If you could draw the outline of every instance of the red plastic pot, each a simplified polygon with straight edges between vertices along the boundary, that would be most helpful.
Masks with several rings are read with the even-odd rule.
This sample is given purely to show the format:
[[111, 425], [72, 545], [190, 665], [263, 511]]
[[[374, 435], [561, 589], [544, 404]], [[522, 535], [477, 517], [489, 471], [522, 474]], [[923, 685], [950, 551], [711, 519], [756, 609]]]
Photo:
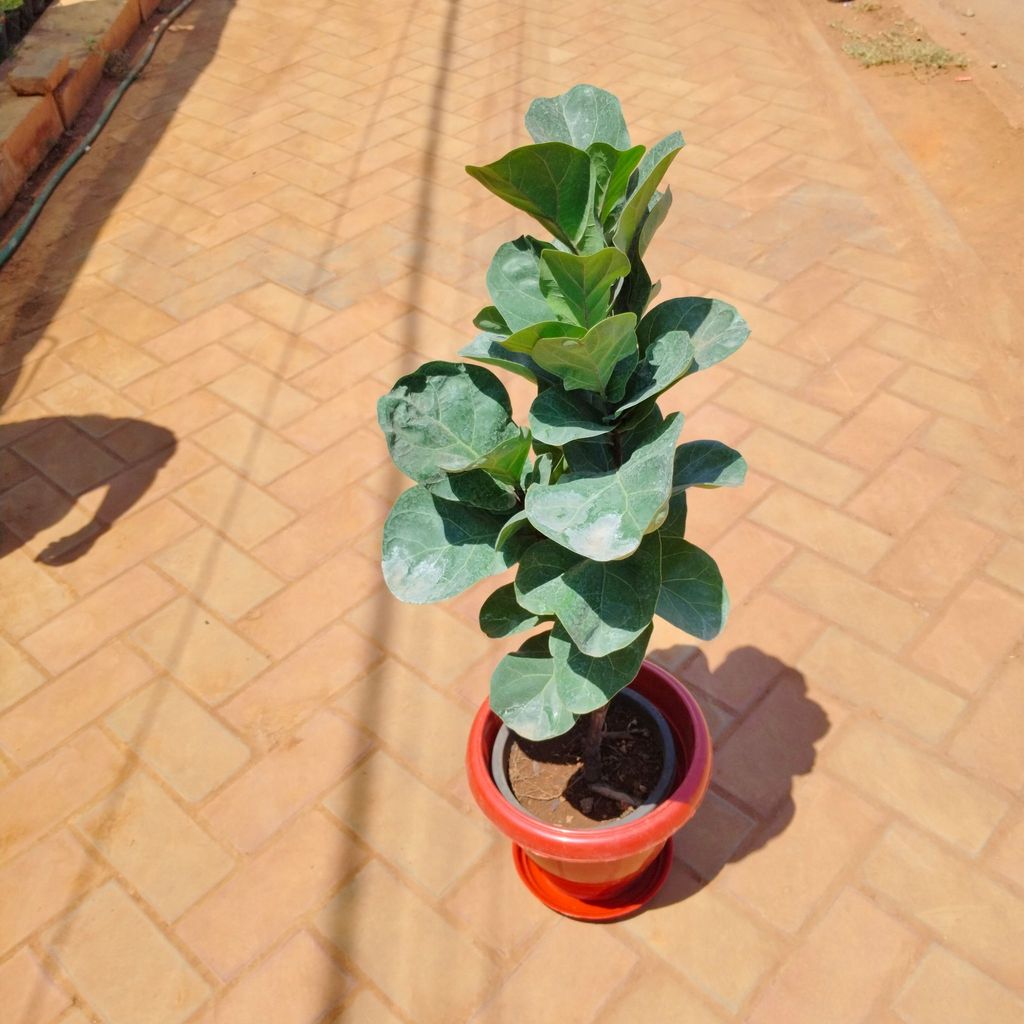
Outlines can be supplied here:
[[693, 697], [670, 673], [646, 661], [631, 687], [651, 701], [666, 719], [675, 742], [679, 771], [676, 784], [666, 799], [647, 814], [621, 825], [598, 829], [568, 829], [543, 823], [507, 801], [491, 778], [491, 751], [501, 723], [485, 701], [474, 719], [467, 747], [466, 763], [471, 791], [486, 816], [512, 840], [515, 864], [524, 883], [546, 906], [568, 916], [590, 920], [610, 920], [631, 914], [651, 900], [666, 880], [672, 859], [672, 835], [692, 817], [708, 788], [712, 764], [712, 745], [705, 718]]

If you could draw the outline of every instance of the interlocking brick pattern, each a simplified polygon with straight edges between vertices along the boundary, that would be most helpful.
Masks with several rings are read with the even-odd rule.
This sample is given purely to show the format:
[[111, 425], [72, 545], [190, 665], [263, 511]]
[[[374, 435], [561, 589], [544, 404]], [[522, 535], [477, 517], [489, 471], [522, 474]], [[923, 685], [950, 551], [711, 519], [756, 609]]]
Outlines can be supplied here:
[[[0, 510], [6, 523], [0, 562], [0, 1005], [5, 1024], [241, 1024], [535, 1022], [1016, 1022], [1024, 1019], [1024, 690], [1024, 515], [1011, 415], [1013, 298], [981, 286], [977, 261], [823, 49], [793, 0], [602, 3], [563, 8], [536, 0], [396, 0], [390, 4], [197, 0], [0, 280]], [[474, 809], [461, 772], [462, 742], [498, 651], [475, 631], [478, 592], [443, 607], [404, 608], [386, 594], [375, 562], [381, 523], [400, 486], [374, 425], [374, 400], [397, 376], [427, 358], [449, 358], [469, 336], [492, 250], [528, 226], [461, 171], [522, 142], [525, 104], [586, 80], [616, 90], [641, 141], [682, 127], [689, 144], [670, 175], [676, 206], [650, 257], [669, 295], [710, 293], [735, 302], [752, 323], [752, 340], [733, 361], [691, 379], [668, 399], [688, 414], [688, 437], [719, 436], [743, 449], [753, 469], [745, 489], [696, 496], [689, 530], [721, 560], [736, 604], [727, 634], [700, 649], [661, 624], [654, 656], [693, 686], [712, 723], [719, 759], [709, 799], [679, 839], [673, 873], [657, 904], [635, 919], [599, 929], [549, 915], [517, 883], [506, 845]]]

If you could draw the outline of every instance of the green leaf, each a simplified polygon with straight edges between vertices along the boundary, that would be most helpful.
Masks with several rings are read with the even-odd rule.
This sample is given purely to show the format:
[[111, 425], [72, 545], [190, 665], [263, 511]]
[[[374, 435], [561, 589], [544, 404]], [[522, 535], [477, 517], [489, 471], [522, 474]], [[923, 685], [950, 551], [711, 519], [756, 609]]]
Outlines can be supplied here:
[[561, 95], [549, 98], [537, 98], [530, 104], [525, 119], [526, 128], [536, 143], [563, 142], [583, 151], [594, 143], [605, 143], [619, 149], [627, 149], [630, 144], [629, 134], [618, 99], [613, 94], [590, 85], [580, 84]]
[[492, 305], [483, 308], [473, 319], [473, 323], [484, 332], [501, 336], [506, 336], [510, 334], [511, 330], [496, 306]]
[[579, 716], [603, 706], [636, 678], [642, 664], [653, 630], [653, 625], [649, 624], [631, 644], [602, 657], [589, 657], [573, 644], [565, 630], [556, 625], [548, 641], [549, 649], [554, 660], [558, 694], [570, 711]]
[[495, 253], [486, 276], [488, 292], [507, 329], [496, 333], [508, 334], [539, 321], [550, 319], [550, 312], [539, 286], [540, 256], [542, 252], [553, 247], [548, 243], [539, 241], [529, 236], [523, 236], [501, 245]]
[[586, 153], [562, 142], [546, 142], [537, 145], [518, 148], [491, 164], [484, 166], [467, 166], [466, 171], [497, 196], [534, 217], [556, 237], [571, 246], [579, 241], [587, 225], [592, 196], [592, 180], [589, 157]]
[[[648, 401], [630, 412], [615, 428], [620, 451], [619, 462], [629, 458], [634, 452], [657, 436], [665, 420], [655, 402]], [[564, 446], [564, 454], [573, 472], [594, 475], [613, 471], [616, 465], [615, 454], [610, 433], [597, 437], [568, 442]], [[683, 423], [682, 413], [677, 414]]]
[[424, 485], [433, 496], [447, 500], [459, 502], [479, 508], [497, 512], [507, 512], [516, 507], [518, 500], [515, 488], [509, 484], [501, 481], [483, 470], [473, 470], [447, 475], [440, 481]]
[[501, 343], [505, 336], [488, 333], [482, 333], [471, 342], [458, 351], [459, 355], [487, 364], [499, 367], [524, 378], [535, 384], [539, 375], [545, 379], [548, 375], [538, 367], [528, 355], [509, 351]]
[[564, 734], [575, 724], [576, 718], [559, 691], [555, 660], [548, 651], [541, 648], [542, 643], [546, 648], [550, 632], [529, 639], [514, 653], [504, 656], [496, 667], [490, 681], [490, 707], [512, 731], [527, 739], [542, 740]]
[[638, 179], [636, 188], [626, 201], [618, 217], [613, 238], [614, 244], [623, 251], [628, 253], [633, 245], [634, 238], [648, 212], [648, 207], [660, 182], [684, 144], [683, 137], [679, 132], [675, 132], [651, 148], [642, 159], [637, 171]]
[[647, 400], [662, 393], [684, 376], [693, 362], [694, 350], [689, 336], [682, 332], [669, 332], [648, 342], [643, 349], [636, 369], [629, 381], [623, 399], [617, 410], [618, 416]]
[[589, 330], [581, 339], [565, 338], [546, 338], [538, 341], [531, 352], [532, 357], [542, 367], [560, 378], [566, 390], [582, 389], [603, 393], [618, 363], [637, 351], [636, 318], [631, 312], [606, 318]]
[[630, 265], [626, 255], [613, 247], [606, 247], [591, 255], [581, 256], [552, 249], [546, 251], [541, 255], [540, 286], [547, 303], [559, 318], [569, 320], [587, 328], [592, 327], [608, 315], [611, 304], [611, 289], [615, 282], [629, 273]]
[[594, 208], [599, 220], [603, 223], [608, 220], [616, 203], [625, 195], [631, 174], [636, 168], [645, 152], [645, 147], [641, 145], [625, 150], [619, 150], [605, 143], [594, 143], [588, 149], [595, 177], [595, 187]]
[[541, 617], [533, 614], [522, 608], [516, 599], [514, 585], [510, 583], [496, 589], [485, 601], [479, 612], [479, 624], [485, 635], [494, 638], [506, 637], [531, 628], [544, 621]]
[[532, 355], [538, 342], [548, 338], [557, 340], [582, 338], [586, 333], [585, 329], [575, 324], [558, 321], [545, 320], [528, 326], [517, 331], [509, 337], [502, 340], [501, 344], [508, 350]]
[[468, 363], [428, 362], [414, 372], [401, 378], [378, 403], [378, 420], [385, 436], [391, 456], [398, 468], [419, 483], [440, 482], [445, 472], [475, 468], [486, 455], [509, 438], [519, 436], [519, 429], [511, 420], [511, 404], [504, 386], [490, 371]]
[[527, 491], [525, 508], [531, 523], [538, 531], [560, 545], [596, 561], [609, 561], [630, 555], [637, 549], [670, 493], [674, 447], [682, 427], [682, 417], [673, 414], [661, 423], [655, 434], [635, 451], [619, 469], [600, 474], [568, 473], [551, 486], [535, 485]]
[[663, 193], [656, 193], [649, 205], [648, 211], [643, 221], [637, 240], [637, 250], [640, 257], [644, 255], [649, 247], [655, 233], [664, 221], [672, 205], [671, 188], [667, 187]]
[[667, 535], [662, 529], [661, 588], [657, 604], [657, 614], [682, 630], [702, 640], [711, 640], [719, 633], [725, 622], [729, 609], [729, 598], [716, 563], [706, 552], [679, 537]]
[[660, 289], [660, 284], [654, 284], [635, 246], [630, 250], [631, 272], [625, 279], [615, 299], [614, 308], [617, 313], [631, 312], [639, 318], [643, 316], [647, 306]]
[[673, 487], [674, 492], [693, 486], [708, 487], [733, 487], [742, 485], [746, 476], [747, 464], [739, 452], [716, 440], [696, 440], [682, 445], [676, 450], [674, 458]]
[[683, 333], [693, 346], [694, 360], [689, 373], [704, 369], [726, 358], [741, 346], [749, 334], [749, 327], [733, 306], [720, 300], [698, 297], [669, 299], [654, 307], [642, 319], [638, 328], [638, 338], [641, 354], [654, 340], [672, 332]]
[[496, 547], [501, 548], [505, 546], [510, 539], [522, 529], [529, 526], [529, 520], [524, 510], [522, 510], [510, 517], [501, 528], [497, 535], [495, 542]]
[[542, 391], [532, 404], [529, 415], [530, 426], [535, 438], [546, 444], [561, 446], [571, 441], [608, 433], [612, 426], [603, 421], [601, 412], [592, 405], [584, 393], [576, 392], [567, 392], [560, 388], [554, 387]]
[[531, 435], [529, 431], [517, 427], [517, 433], [505, 439], [484, 455], [477, 459], [468, 469], [475, 470], [484, 470], [512, 484], [518, 483], [531, 449]]
[[483, 578], [501, 572], [514, 562], [506, 553], [495, 549], [495, 542], [505, 517], [432, 496], [423, 486], [414, 486], [399, 496], [386, 521], [383, 533], [382, 565], [385, 582], [393, 594], [403, 601], [419, 604], [437, 601], [458, 595]]
[[579, 649], [591, 657], [600, 657], [631, 644], [650, 623], [657, 603], [660, 583], [660, 538], [654, 533], [648, 536], [632, 556], [618, 561], [596, 562], [549, 541], [538, 542], [524, 552], [514, 584], [517, 600], [523, 608], [540, 615], [555, 615]]

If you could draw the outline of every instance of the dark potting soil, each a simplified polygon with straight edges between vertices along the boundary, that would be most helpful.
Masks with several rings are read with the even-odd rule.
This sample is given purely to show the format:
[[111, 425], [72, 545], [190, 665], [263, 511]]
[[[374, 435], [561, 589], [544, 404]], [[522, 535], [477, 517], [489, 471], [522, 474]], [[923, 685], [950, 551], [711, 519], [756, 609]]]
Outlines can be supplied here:
[[[614, 821], [633, 810], [632, 806], [593, 792], [583, 776], [583, 745], [587, 723], [584, 716], [571, 731], [552, 740], [530, 741], [513, 735], [508, 754], [508, 777], [513, 793], [527, 811], [545, 823], [563, 827], [588, 828]], [[661, 773], [664, 755], [660, 733], [648, 713], [631, 701], [614, 698], [605, 725], [606, 736], [601, 747], [602, 772], [601, 783], [642, 803], [655, 786]]]

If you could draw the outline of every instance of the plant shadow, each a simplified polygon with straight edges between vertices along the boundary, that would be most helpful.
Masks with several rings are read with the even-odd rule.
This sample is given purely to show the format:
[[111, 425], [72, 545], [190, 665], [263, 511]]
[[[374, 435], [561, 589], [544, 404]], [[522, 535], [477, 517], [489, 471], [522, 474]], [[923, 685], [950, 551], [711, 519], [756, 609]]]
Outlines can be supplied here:
[[750, 646], [735, 649], [712, 671], [703, 652], [689, 646], [654, 652], [653, 661], [677, 667], [673, 670], [701, 704], [713, 736], [714, 760], [710, 787], [698, 812], [675, 836], [675, 858], [667, 883], [645, 910], [666, 906], [685, 900], [712, 882], [725, 867], [755, 854], [785, 832], [797, 813], [792, 789], [795, 778], [811, 774], [816, 762], [816, 745], [827, 733], [831, 725], [825, 710], [808, 696], [805, 677], [779, 659]]

